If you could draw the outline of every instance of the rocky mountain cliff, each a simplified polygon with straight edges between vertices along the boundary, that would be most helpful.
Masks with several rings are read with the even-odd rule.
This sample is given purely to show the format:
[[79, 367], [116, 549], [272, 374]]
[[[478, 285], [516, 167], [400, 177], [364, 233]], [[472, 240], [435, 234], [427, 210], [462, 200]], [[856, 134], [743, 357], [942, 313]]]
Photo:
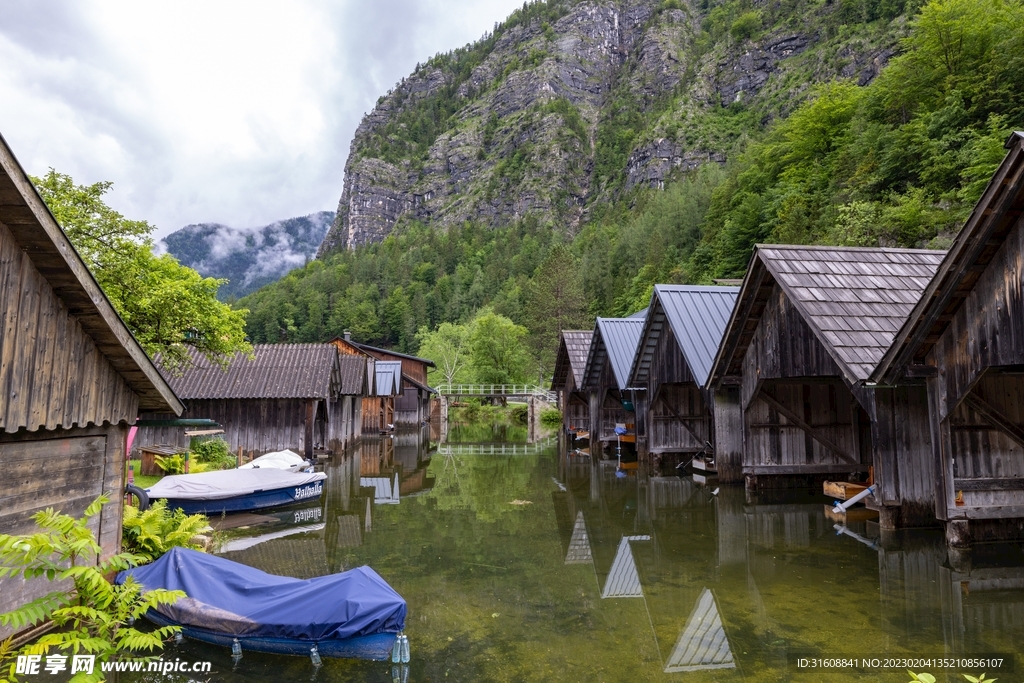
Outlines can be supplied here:
[[219, 289], [218, 296], [223, 300], [241, 297], [282, 277], [290, 271], [305, 264], [312, 258], [334, 220], [335, 212], [323, 211], [304, 216], [282, 220], [257, 228], [235, 228], [215, 223], [205, 223], [189, 225], [165, 237], [159, 244], [182, 263], [196, 270], [205, 277], [224, 278], [229, 281]]
[[531, 217], [574, 234], [593, 208], [642, 187], [662, 187], [668, 178], [707, 163], [724, 163], [741, 145], [807, 97], [814, 84], [844, 77], [864, 86], [875, 77], [893, 53], [904, 30], [901, 1], [734, 0], [552, 0], [525, 5], [478, 42], [429, 60], [382, 98], [357, 128], [345, 169], [345, 184], [334, 222], [317, 255], [382, 240], [402, 221], [415, 220], [447, 226], [469, 220], [496, 226]]

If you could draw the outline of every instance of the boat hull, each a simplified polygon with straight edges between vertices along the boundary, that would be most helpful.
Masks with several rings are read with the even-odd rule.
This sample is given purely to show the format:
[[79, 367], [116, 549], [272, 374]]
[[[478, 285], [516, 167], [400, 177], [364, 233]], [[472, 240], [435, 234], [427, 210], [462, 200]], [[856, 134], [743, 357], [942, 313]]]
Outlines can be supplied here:
[[323, 481], [318, 481], [310, 484], [260, 491], [240, 496], [218, 499], [197, 499], [165, 498], [168, 509], [172, 510], [180, 508], [187, 514], [219, 515], [223, 513], [245, 512], [294, 504], [314, 502], [320, 499], [323, 489]]
[[145, 615], [148, 620], [159, 626], [181, 626], [183, 637], [215, 645], [221, 645], [230, 649], [236, 637], [243, 650], [275, 654], [309, 656], [311, 649], [315, 644], [320, 657], [361, 659], [365, 660], [382, 661], [389, 660], [397, 633], [380, 633], [339, 640], [327, 640], [315, 641], [280, 638], [236, 636], [183, 625], [169, 619], [160, 613], [150, 610]]

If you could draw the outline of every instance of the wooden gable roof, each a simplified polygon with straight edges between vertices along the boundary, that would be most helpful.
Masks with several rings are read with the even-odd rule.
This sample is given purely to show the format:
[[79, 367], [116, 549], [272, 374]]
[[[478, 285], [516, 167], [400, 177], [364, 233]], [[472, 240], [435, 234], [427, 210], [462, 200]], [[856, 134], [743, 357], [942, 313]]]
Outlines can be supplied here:
[[871, 376], [872, 382], [895, 383], [911, 364], [920, 363], [945, 330], [1008, 235], [1024, 214], [1024, 132], [1016, 132], [1006, 141], [1007, 153], [931, 281], [896, 336], [894, 341]]
[[582, 387], [585, 369], [593, 332], [589, 330], [561, 330], [559, 342], [551, 388], [556, 391], [565, 386], [571, 374], [575, 387]]
[[17, 243], [84, 331], [95, 343], [96, 347], [139, 398], [139, 409], [143, 411], [182, 413], [184, 407], [118, 314], [43, 201], [4, 139], [0, 135], [0, 222], [8, 228]]
[[655, 285], [635, 360], [631, 372], [630, 384], [635, 386], [644, 385], [648, 380], [649, 370], [658, 341], [666, 326], [670, 327], [677, 344], [697, 384], [703, 386], [706, 382], [740, 290], [740, 287], [727, 287], [684, 285]]
[[757, 245], [709, 379], [709, 386], [716, 386], [727, 376], [739, 376], [744, 355], [757, 327], [772, 289], [777, 283], [851, 384], [865, 381], [888, 349], [896, 334], [930, 282], [946, 252], [932, 250], [774, 245]]

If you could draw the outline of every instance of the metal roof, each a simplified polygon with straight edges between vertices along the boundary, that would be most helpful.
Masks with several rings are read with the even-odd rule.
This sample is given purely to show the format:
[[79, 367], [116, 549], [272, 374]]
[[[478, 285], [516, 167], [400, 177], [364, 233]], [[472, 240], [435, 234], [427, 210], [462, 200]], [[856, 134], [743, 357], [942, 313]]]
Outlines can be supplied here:
[[872, 374], [872, 381], [891, 383], [897, 381], [905, 366], [924, 357], [938, 340], [966, 300], [985, 270], [1024, 212], [1024, 132], [1013, 132], [1006, 143], [1007, 153], [954, 242], [932, 281], [896, 336], [895, 341]]
[[582, 386], [593, 332], [589, 330], [563, 330], [560, 334], [559, 347], [556, 358], [555, 369], [552, 381], [552, 390], [558, 390], [565, 385], [571, 372], [576, 388]]
[[632, 369], [630, 383], [635, 386], [645, 384], [648, 380], [649, 370], [658, 341], [667, 321], [678, 346], [697, 384], [701, 387], [706, 383], [717, 352], [740, 291], [740, 287], [699, 286], [688, 285], [655, 285], [650, 308], [639, 344], [639, 349]]
[[944, 251], [907, 249], [757, 245], [735, 309], [717, 356], [709, 382], [727, 374], [739, 374], [739, 367], [771, 289], [777, 283], [851, 383], [865, 381], [892, 343], [896, 334], [930, 282], [945, 255]]
[[361, 396], [367, 394], [367, 364], [364, 357], [351, 354], [339, 354], [340, 389], [339, 394], [346, 395]]
[[225, 370], [197, 352], [193, 352], [191, 364], [177, 376], [165, 371], [168, 382], [177, 394], [184, 399], [330, 398], [338, 392], [340, 383], [337, 348], [330, 344], [254, 344], [254, 358], [241, 353], [234, 354]]
[[401, 390], [402, 366], [401, 361], [387, 361], [377, 360], [375, 364], [376, 384], [375, 396], [390, 396], [399, 394]]
[[606, 361], [610, 361], [618, 389], [622, 390], [629, 387], [629, 375], [645, 321], [642, 317], [634, 315], [628, 318], [598, 318], [589, 351], [585, 373], [585, 387], [592, 388], [596, 387]]
[[138, 396], [140, 410], [181, 414], [184, 406], [120, 317], [41, 198], [4, 138], [0, 134], [0, 219], [70, 313], [104, 356]]

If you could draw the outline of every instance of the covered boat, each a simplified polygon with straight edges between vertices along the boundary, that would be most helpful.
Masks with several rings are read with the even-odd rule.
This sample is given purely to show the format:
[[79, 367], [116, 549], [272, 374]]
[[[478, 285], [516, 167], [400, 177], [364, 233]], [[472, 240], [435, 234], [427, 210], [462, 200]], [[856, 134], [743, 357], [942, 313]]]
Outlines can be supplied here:
[[315, 646], [320, 656], [383, 660], [390, 656], [396, 637], [404, 628], [407, 607], [404, 599], [370, 567], [360, 567], [341, 573], [305, 580], [268, 574], [257, 569], [206, 553], [176, 547], [151, 564], [120, 572], [115, 581], [120, 585], [130, 576], [147, 590], [157, 589], [182, 590], [187, 596], [170, 605], [162, 605], [146, 613], [147, 619], [160, 626], [180, 625], [186, 637], [229, 647], [237, 640], [241, 649], [282, 654], [309, 655]]
[[285, 450], [267, 453], [247, 463], [240, 466], [239, 469], [256, 469], [265, 468], [278, 469], [296, 472], [303, 470], [311, 466], [311, 463], [293, 451]]
[[258, 468], [226, 470], [167, 476], [146, 490], [150, 499], [166, 499], [168, 509], [180, 508], [189, 514], [202, 513], [209, 515], [218, 515], [225, 512], [240, 512], [318, 500], [323, 492], [323, 480], [327, 478], [323, 472], [309, 473], [295, 473], [283, 470]]

